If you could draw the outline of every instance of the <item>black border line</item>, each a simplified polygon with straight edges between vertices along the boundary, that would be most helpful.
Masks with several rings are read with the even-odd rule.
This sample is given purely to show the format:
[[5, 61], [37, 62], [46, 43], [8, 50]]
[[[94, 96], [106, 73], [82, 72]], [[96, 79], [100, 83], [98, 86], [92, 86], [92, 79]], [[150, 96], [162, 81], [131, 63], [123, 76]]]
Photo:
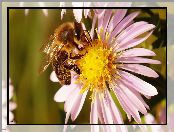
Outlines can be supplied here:
[[167, 7], [7, 7], [7, 9], [167, 9]]
[[168, 46], [167, 39], [167, 35], [168, 31], [167, 28], [167, 21], [168, 19], [167, 14], [168, 10], [167, 12], [167, 6], [166, 9], [166, 15], [165, 13], [166, 17], [166, 126], [168, 121], [167, 118], [167, 113], [168, 111], [167, 106], [168, 108], [167, 103], [167, 77], [168, 79], [167, 74], [167, 44]]
[[165, 9], [166, 11], [166, 40], [167, 38], [167, 7], [7, 7], [7, 125], [167, 125], [167, 43], [166, 46], [166, 123], [164, 124], [38, 124], [40, 123], [34, 124], [25, 124], [27, 123], [21, 124], [10, 124], [9, 121], [9, 10], [12, 9]]
[[9, 118], [9, 10], [7, 7], [7, 124], [8, 126]]

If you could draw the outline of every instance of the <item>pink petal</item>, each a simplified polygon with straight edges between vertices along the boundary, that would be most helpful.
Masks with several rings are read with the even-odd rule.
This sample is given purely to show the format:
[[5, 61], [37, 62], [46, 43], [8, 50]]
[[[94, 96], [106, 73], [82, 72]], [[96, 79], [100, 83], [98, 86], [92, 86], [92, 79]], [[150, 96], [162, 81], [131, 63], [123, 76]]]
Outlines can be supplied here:
[[25, 15], [27, 16], [29, 12], [29, 9], [25, 9]]
[[13, 96], [13, 92], [14, 88], [13, 85], [10, 84], [9, 87], [9, 101]]
[[135, 93], [134, 91], [134, 93], [137, 97], [149, 111], [150, 108], [149, 107], [141, 96], [138, 92]]
[[[98, 119], [97, 106], [97, 101], [95, 101], [91, 103], [91, 107], [90, 118], [90, 124], [98, 124]], [[91, 128], [91, 132], [99, 132], [99, 126], [97, 125], [92, 125]]]
[[148, 83], [133, 75], [124, 71], [119, 70], [119, 72], [121, 76], [121, 77], [124, 81], [124, 82], [129, 84], [133, 88], [139, 92], [145, 95], [152, 96], [157, 95], [158, 93], [155, 87]]
[[80, 84], [75, 83], [78, 77], [78, 76], [75, 72], [71, 72], [71, 84], [69, 85], [65, 85], [60, 88], [56, 94], [55, 93], [54, 100], [57, 102], [62, 102], [66, 101], [66, 100], [71, 93], [72, 92], [76, 89], [79, 90], [80, 90], [80, 89], [82, 85]]
[[[66, 13], [66, 9], [62, 9], [61, 12], [61, 21], [63, 19], [63, 15]], [[65, 7], [65, 2], [60, 2], [60, 7]]]
[[120, 80], [126, 87], [127, 85], [127, 89], [128, 87], [130, 91], [131, 89], [131, 93], [132, 91], [136, 96], [147, 109], [149, 109], [149, 107], [141, 96], [140, 93], [133, 88], [131, 86]]
[[119, 47], [116, 51], [118, 52], [124, 50], [138, 45], [139, 44], [143, 42], [151, 35], [153, 31], [149, 32], [145, 37], [141, 38], [135, 38], [126, 43], [119, 43]]
[[[73, 9], [74, 16], [76, 20], [76, 21], [80, 23], [82, 18], [82, 13], [83, 9]], [[83, 7], [83, 2], [72, 2], [72, 6], [75, 7]]]
[[91, 102], [91, 106], [90, 119], [90, 124], [97, 124], [98, 123], [98, 119], [97, 108], [97, 101], [93, 101], [95, 102]]
[[90, 9], [84, 9], [84, 15], [86, 19], [90, 11]]
[[106, 9], [94, 9], [94, 13], [98, 15], [102, 13], [104, 14], [105, 10]]
[[91, 39], [93, 39], [94, 35], [94, 30], [96, 23], [97, 19], [97, 15], [95, 13], [94, 15], [92, 25], [92, 27], [90, 33]]
[[124, 44], [125, 43], [129, 41], [142, 34], [155, 28], [155, 25], [151, 24], [145, 24], [147, 25], [143, 25], [138, 28], [136, 28], [136, 27], [131, 29], [126, 35], [127, 35], [125, 39], [123, 39], [120, 43]]
[[42, 9], [43, 14], [46, 16], [48, 16], [48, 10], [46, 9]]
[[98, 32], [100, 32], [100, 30], [103, 24], [104, 15], [105, 13], [105, 9], [99, 9], [97, 10], [101, 13], [98, 14]]
[[132, 13], [124, 18], [116, 27], [111, 34], [111, 37], [114, 37], [118, 34], [131, 22], [139, 13], [140, 12], [135, 12], [133, 13]]
[[59, 82], [59, 81], [56, 75], [55, 71], [53, 71], [50, 76], [50, 80], [54, 82]]
[[[84, 15], [86, 19], [89, 14], [90, 10], [90, 9], [84, 9]], [[82, 6], [86, 7], [90, 7], [91, 6], [91, 2], [82, 2], [85, 4]]]
[[101, 37], [104, 42], [105, 40], [105, 35], [108, 24], [109, 21], [112, 14], [112, 9], [106, 9], [104, 14], [103, 21], [102, 25], [101, 26], [104, 31], [102, 32], [99, 31]]
[[155, 71], [148, 67], [142, 65], [136, 64], [125, 64], [121, 66], [118, 66], [118, 67], [132, 72], [140, 74], [145, 76], [157, 78], [159, 76]]
[[9, 110], [12, 111], [13, 111], [15, 108], [16, 110], [17, 104], [13, 102], [9, 102]]
[[135, 107], [122, 91], [120, 88], [114, 88], [114, 91], [121, 105], [126, 112], [126, 113], [131, 114], [137, 123], [141, 123], [141, 119], [137, 109]]
[[75, 87], [73, 87], [70, 85], [65, 85], [61, 87], [57, 92], [54, 97], [54, 100], [57, 102], [62, 102], [66, 101], [66, 100], [72, 91], [75, 90]]
[[126, 113], [129, 120], [130, 121], [131, 121], [131, 117], [132, 113], [131, 110], [127, 105], [125, 101], [124, 101], [119, 93], [118, 91], [117, 93], [117, 88], [115, 88], [113, 89], [116, 96], [123, 109]]
[[97, 103], [98, 116], [99, 119], [102, 124], [106, 123], [104, 121], [103, 112], [102, 114], [102, 109], [101, 105], [100, 100], [97, 95], [96, 97], [96, 103], [97, 101], [96, 105]]
[[[84, 103], [86, 96], [88, 91], [85, 91], [82, 95], [81, 93], [81, 97], [80, 95], [79, 97], [73, 106], [71, 112], [71, 118], [73, 122], [75, 119], [76, 119], [80, 112]], [[78, 92], [78, 94], [79, 94], [79, 93]]]
[[124, 17], [126, 15], [127, 9], [117, 9], [114, 15], [111, 19], [108, 26], [108, 32], [114, 31], [113, 30], [116, 26]]
[[128, 33], [132, 33], [133, 32], [131, 31], [136, 29], [141, 28], [142, 25], [147, 25], [147, 22], [141, 21], [140, 22], [136, 22], [132, 24], [125, 29], [118, 35], [116, 39], [118, 43], [124, 39], [128, 36]]
[[129, 57], [142, 56], [155, 56], [156, 55], [153, 51], [143, 48], [134, 48], [127, 50], [122, 53], [119, 57]]
[[63, 19], [63, 15], [66, 14], [66, 9], [62, 9], [61, 14], [61, 21]]
[[[149, 108], [149, 107], [141, 96], [139, 92], [132, 87], [134, 86], [128, 83], [130, 82], [119, 80], [130, 89], [139, 99], [140, 101], [141, 99], [141, 101], [148, 110]], [[152, 98], [150, 97], [152, 96], [143, 95], [148, 99]]]
[[[68, 98], [65, 103], [65, 104], [64, 108], [67, 113], [66, 112], [65, 124], [67, 124], [69, 117], [71, 113], [72, 111], [73, 113], [72, 109], [75, 104], [77, 104], [77, 103], [79, 100], [80, 96], [81, 96], [83, 95], [79, 93], [80, 91], [79, 87], [78, 89], [77, 87]], [[66, 131], [67, 127], [66, 125], [64, 128], [64, 131]]]
[[[46, 16], [48, 16], [48, 10], [46, 9], [42, 9], [43, 14]], [[44, 7], [45, 5], [45, 3], [43, 2], [38, 2], [38, 3], [40, 7]]]
[[122, 118], [122, 117], [119, 110], [118, 109], [111, 96], [108, 90], [107, 91], [107, 95], [110, 101], [109, 103], [111, 110], [112, 117], [115, 124], [124, 124]]
[[108, 106], [106, 103], [104, 98], [101, 98], [100, 101], [103, 115], [105, 124], [112, 124], [113, 122], [112, 118], [109, 107]]
[[148, 114], [143, 118], [145, 118], [145, 122], [148, 124], [157, 124], [157, 122], [155, 120], [154, 116], [150, 114]]
[[10, 110], [9, 112], [9, 123], [13, 121], [14, 119], [14, 115]]
[[112, 9], [107, 9], [105, 12], [104, 18], [102, 26], [105, 31], [107, 27], [111, 16], [112, 14]]
[[71, 110], [74, 104], [79, 97], [80, 95], [81, 97], [80, 90], [81, 89], [77, 88], [76, 89], [72, 91], [70, 95], [68, 97], [65, 103], [64, 108], [65, 111], [71, 113]]
[[150, 59], [139, 57], [120, 57], [122, 58], [118, 58], [116, 61], [116, 62], [127, 63], [142, 63], [155, 64], [161, 64], [161, 62], [157, 60]]
[[73, 9], [74, 16], [77, 22], [80, 23], [82, 18], [82, 9]]
[[124, 84], [120, 82], [118, 86], [120, 89], [121, 87], [121, 89], [124, 93], [126, 98], [129, 100], [130, 100], [130, 101], [135, 108], [136, 106], [137, 110], [139, 110], [141, 113], [146, 114], [147, 112], [147, 111], [144, 105], [143, 104], [137, 97], [134, 93], [129, 90], [129, 88], [127, 88]]

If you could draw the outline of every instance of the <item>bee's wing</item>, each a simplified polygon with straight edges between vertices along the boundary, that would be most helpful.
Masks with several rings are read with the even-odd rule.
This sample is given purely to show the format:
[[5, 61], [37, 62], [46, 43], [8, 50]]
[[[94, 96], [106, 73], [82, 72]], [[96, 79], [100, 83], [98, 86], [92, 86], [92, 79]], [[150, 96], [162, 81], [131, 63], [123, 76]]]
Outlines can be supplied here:
[[48, 57], [50, 56], [45, 55], [42, 60], [39, 70], [39, 74], [43, 73], [48, 67], [51, 62], [50, 58]]
[[40, 49], [40, 51], [46, 54], [49, 54], [52, 50], [52, 45], [54, 41], [55, 36], [53, 35], [51, 35], [47, 42], [42, 45]]
[[48, 53], [46, 53], [42, 60], [41, 65], [39, 69], [39, 72], [40, 74], [44, 72], [48, 67], [53, 60], [54, 56], [55, 58], [55, 53], [58, 52], [58, 54], [61, 49], [62, 49], [63, 45], [62, 43], [59, 47], [57, 44], [54, 48], [50, 47], [51, 49], [52, 50]]

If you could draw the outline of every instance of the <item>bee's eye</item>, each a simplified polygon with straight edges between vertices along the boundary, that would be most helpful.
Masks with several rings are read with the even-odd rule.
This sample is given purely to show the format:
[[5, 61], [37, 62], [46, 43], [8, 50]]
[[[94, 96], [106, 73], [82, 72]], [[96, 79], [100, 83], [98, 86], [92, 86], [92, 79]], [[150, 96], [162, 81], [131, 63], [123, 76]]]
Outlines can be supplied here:
[[65, 42], [66, 43], [68, 39], [69, 33], [68, 31], [64, 31], [61, 33], [61, 37], [64, 43]]
[[80, 30], [76, 29], [74, 30], [74, 34], [78, 41], [79, 39], [80, 41]]
[[74, 30], [74, 35], [77, 36], [77, 34]]
[[76, 22], [73, 24], [75, 25], [74, 30], [74, 34], [79, 41], [80, 39], [81, 31], [82, 27], [80, 23]]

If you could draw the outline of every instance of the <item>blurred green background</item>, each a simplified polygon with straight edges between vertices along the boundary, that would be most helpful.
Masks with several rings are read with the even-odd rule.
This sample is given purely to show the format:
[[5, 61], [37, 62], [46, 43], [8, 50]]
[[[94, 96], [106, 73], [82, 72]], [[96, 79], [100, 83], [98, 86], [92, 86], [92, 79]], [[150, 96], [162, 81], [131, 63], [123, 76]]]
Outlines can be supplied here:
[[[52, 69], [51, 65], [41, 76], [38, 72], [42, 59], [42, 54], [39, 50], [42, 44], [46, 43], [49, 37], [54, 31], [57, 26], [64, 22], [69, 21], [75, 21], [72, 10], [68, 9], [67, 12], [62, 21], [61, 22], [60, 15], [61, 10], [57, 9], [48, 9], [48, 16], [46, 17], [43, 13], [41, 9], [30, 9], [28, 14], [26, 17], [24, 9], [10, 9], [9, 14], [9, 67], [10, 77], [14, 86], [15, 90], [14, 89], [15, 95], [12, 100], [17, 102], [17, 107], [14, 111], [15, 117], [16, 124], [59, 124], [64, 123], [65, 118], [65, 114], [63, 106], [63, 103], [56, 103], [53, 99], [54, 95], [60, 87], [59, 83], [55, 83], [50, 80], [50, 76]], [[158, 56], [152, 57], [159, 60], [163, 63], [160, 65], [148, 65], [159, 73], [160, 77], [156, 79], [139, 76], [141, 78], [155, 86], [158, 90], [159, 94], [150, 100], [146, 100], [150, 106], [151, 110], [150, 112], [159, 120], [157, 114], [161, 107], [165, 109], [166, 105], [165, 101], [166, 97], [166, 9], [155, 9], [149, 10], [145, 9], [141, 10], [141, 14], [134, 21], [144, 20], [157, 26], [153, 34], [146, 41], [142, 43], [139, 47], [144, 47], [153, 50]], [[90, 105], [91, 100], [87, 97], [84, 105], [78, 117], [74, 123], [89, 123]], [[125, 122], [129, 123], [125, 114], [115, 98], [114, 98], [121, 111], [123, 115]], [[130, 9], [128, 13], [135, 11], [135, 9]], [[88, 18], [85, 23], [92, 22]], [[72, 123], [70, 119], [68, 123]]]

